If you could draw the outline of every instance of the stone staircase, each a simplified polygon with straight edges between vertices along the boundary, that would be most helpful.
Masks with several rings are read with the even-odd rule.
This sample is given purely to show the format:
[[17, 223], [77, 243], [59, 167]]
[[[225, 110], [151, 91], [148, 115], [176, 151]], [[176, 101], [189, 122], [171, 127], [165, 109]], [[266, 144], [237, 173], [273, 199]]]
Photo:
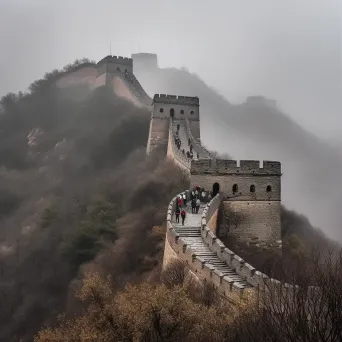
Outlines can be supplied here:
[[204, 242], [201, 236], [201, 216], [203, 209], [202, 205], [198, 214], [192, 214], [189, 207], [187, 209], [187, 214], [184, 227], [180, 223], [176, 223], [174, 217], [172, 224], [177, 233], [179, 234], [180, 238], [186, 242], [188, 248], [192, 250], [194, 254], [204, 260], [208, 264], [212, 265], [216, 269], [223, 273], [225, 277], [227, 276], [236, 283], [238, 284], [241, 289], [253, 287], [249, 284], [231, 268], [223, 261], [222, 261], [217, 257], [216, 253], [212, 252], [209, 248]]

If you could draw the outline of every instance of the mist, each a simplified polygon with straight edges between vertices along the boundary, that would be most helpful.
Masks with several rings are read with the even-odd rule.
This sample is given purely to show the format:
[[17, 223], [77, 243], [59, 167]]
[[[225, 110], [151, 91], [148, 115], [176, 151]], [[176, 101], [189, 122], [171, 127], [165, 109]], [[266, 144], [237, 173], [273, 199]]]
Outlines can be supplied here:
[[[162, 82], [157, 78], [140, 80], [151, 96], [156, 92], [169, 92], [200, 96], [201, 110], [201, 129], [203, 141], [208, 147], [223, 153], [230, 153], [235, 159], [279, 159], [283, 166], [283, 201], [285, 205], [307, 215], [312, 222], [331, 236], [339, 237], [340, 222], [341, 146], [341, 96], [342, 92], [341, 71], [341, 3], [336, 0], [311, 0], [276, 2], [270, 0], [254, 1], [217, 1], [214, 6], [208, 2], [199, 3], [193, 0], [161, 2], [155, 0], [122, 2], [105, 0], [94, 3], [77, 0], [67, 4], [38, 0], [29, 1], [18, 0], [0, 2], [0, 38], [2, 45], [0, 60], [0, 94], [12, 91], [25, 90], [28, 84], [48, 71], [62, 66], [77, 58], [85, 57], [98, 60], [109, 53], [111, 48], [112, 54], [127, 56], [135, 52], [157, 52], [160, 68], [185, 68], [200, 77], [209, 88], [204, 88], [196, 82], [182, 82], [166, 77]], [[241, 104], [249, 95], [261, 95], [277, 100], [277, 114], [264, 108], [248, 108]], [[223, 96], [218, 96], [213, 89]]]

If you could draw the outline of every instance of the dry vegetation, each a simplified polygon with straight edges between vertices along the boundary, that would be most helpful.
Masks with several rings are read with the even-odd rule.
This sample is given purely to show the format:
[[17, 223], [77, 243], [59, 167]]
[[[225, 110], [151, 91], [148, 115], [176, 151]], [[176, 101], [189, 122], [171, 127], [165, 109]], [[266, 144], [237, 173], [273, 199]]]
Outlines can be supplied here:
[[[314, 269], [308, 271], [302, 267], [294, 272], [294, 280], [302, 285], [294, 292], [286, 293], [270, 286], [266, 294], [260, 293], [257, 301], [238, 309], [221, 298], [213, 285], [206, 283], [202, 284], [187, 274], [187, 266], [179, 261], [169, 264], [161, 276], [161, 282], [145, 282], [135, 285], [127, 285], [122, 291], [116, 291], [110, 277], [102, 277], [96, 273], [86, 273], [75, 295], [84, 304], [82, 313], [69, 319], [60, 316], [58, 325], [53, 328], [45, 327], [35, 336], [35, 342], [61, 341], [75, 341], [80, 342], [91, 341], [149, 341], [153, 342], [168, 341], [211, 341], [215, 342], [222, 341], [240, 342], [249, 341], [261, 342], [282, 341], [308, 341], [337, 342], [341, 340], [342, 334], [341, 320], [342, 288], [342, 256], [325, 256], [323, 264], [316, 262]], [[311, 283], [315, 283], [321, 288], [317, 291], [312, 291]]]
[[[32, 341], [34, 333], [36, 341], [85, 341], [272, 341], [341, 341], [340, 321], [341, 293], [341, 258], [334, 256], [312, 258], [311, 266], [303, 269], [301, 245], [297, 245], [297, 263], [290, 267], [292, 280], [301, 284], [303, 291], [292, 301], [282, 299], [278, 293], [274, 293], [276, 299], [238, 311], [221, 299], [212, 284], [198, 282], [189, 275], [186, 265], [181, 262], [172, 263], [160, 275], [160, 263], [162, 258], [166, 207], [173, 195], [188, 187], [188, 180], [174, 165], [161, 160], [156, 155], [147, 160], [145, 154], [149, 121], [149, 113], [117, 98], [104, 87], [91, 92], [85, 87], [77, 87], [64, 91], [55, 88], [54, 83], [60, 71], [54, 71], [31, 85], [29, 94], [8, 94], [0, 100], [0, 158], [1, 164], [0, 175], [0, 341]], [[297, 222], [294, 214], [287, 215], [290, 237], [295, 233], [310, 244], [318, 240], [308, 227]], [[309, 302], [305, 291], [311, 283], [322, 286], [322, 295]], [[33, 144], [27, 144], [30, 131], [35, 137]], [[81, 63], [78, 62], [65, 68], [70, 71]]]
[[[28, 94], [9, 94], [1, 99], [2, 112], [0, 118], [1, 135], [0, 154], [1, 165], [0, 194], [0, 303], [0, 341], [30, 341], [32, 335], [42, 324], [53, 323], [59, 313], [66, 310], [71, 313], [79, 309], [68, 292], [74, 278], [82, 277], [81, 266], [114, 275], [118, 290], [128, 281], [137, 281], [151, 276], [151, 270], [158, 269], [164, 236], [160, 231], [163, 227], [165, 212], [171, 196], [188, 186], [185, 176], [171, 164], [161, 161], [156, 156], [146, 161], [145, 149], [148, 133], [149, 113], [115, 97], [107, 88], [101, 88], [91, 93], [85, 87], [76, 87], [64, 91], [55, 88], [54, 83], [57, 71], [32, 84]], [[35, 131], [34, 144], [28, 144], [28, 134]], [[160, 226], [159, 231], [151, 228]]]

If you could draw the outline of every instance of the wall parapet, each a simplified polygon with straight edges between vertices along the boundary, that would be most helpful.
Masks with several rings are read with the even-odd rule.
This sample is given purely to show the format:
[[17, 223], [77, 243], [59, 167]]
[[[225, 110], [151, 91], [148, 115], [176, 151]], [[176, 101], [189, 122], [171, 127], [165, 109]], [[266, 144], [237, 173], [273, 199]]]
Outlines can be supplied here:
[[238, 160], [216, 159], [201, 159], [203, 158], [193, 161], [191, 169], [191, 174], [201, 174], [205, 173], [219, 175], [225, 175], [229, 174], [240, 175], [263, 175], [261, 176], [270, 175], [281, 176], [281, 163], [277, 161], [270, 161], [248, 160], [240, 160], [238, 165]]
[[213, 158], [213, 156], [206, 148], [202, 146], [200, 140], [195, 139], [191, 131], [190, 124], [189, 126], [189, 121], [187, 116], [185, 116], [185, 124], [187, 133], [192, 145], [193, 145], [194, 150], [200, 154], [200, 155], [204, 155], [207, 158]]
[[145, 91], [133, 73], [123, 72], [117, 72], [121, 75], [120, 76], [124, 78], [124, 80], [134, 95], [141, 103], [150, 108], [151, 108], [152, 104], [152, 100]]
[[230, 277], [223, 274], [212, 265], [200, 257], [188, 246], [186, 242], [174, 228], [172, 224], [172, 216], [174, 212], [176, 204], [177, 196], [175, 196], [170, 203], [167, 210], [167, 226], [166, 239], [172, 249], [180, 259], [187, 263], [191, 271], [202, 281], [212, 281], [218, 289], [221, 295], [238, 304], [243, 300], [248, 300], [252, 290], [249, 288], [244, 289], [241, 285], [237, 283]]
[[153, 98], [153, 103], [177, 104], [182, 105], [190, 105], [194, 106], [199, 107], [199, 98], [197, 97], [181, 96], [165, 94], [155, 94]]
[[217, 194], [207, 205], [202, 214], [201, 234], [203, 241], [207, 244], [211, 251], [215, 253], [220, 260], [224, 262], [230, 267], [235, 270], [236, 273], [248, 282], [248, 283], [259, 291], [269, 291], [275, 287], [280, 288], [288, 294], [294, 294], [298, 288], [298, 285], [292, 285], [287, 283], [283, 283], [276, 279], [268, 277], [267, 275], [257, 270], [234, 252], [227, 248], [219, 238], [211, 231], [207, 225], [212, 215], [219, 207], [222, 200], [222, 194]]
[[188, 159], [181, 151], [176, 145], [174, 137], [173, 123], [172, 119], [170, 119], [169, 132], [169, 137], [171, 145], [172, 151], [172, 153], [174, 157], [182, 166], [188, 170], [190, 170], [191, 166], [191, 159]]
[[109, 62], [110, 63], [115, 63], [124, 65], [133, 66], [133, 59], [131, 58], [119, 56], [115, 56], [109, 55], [105, 57], [97, 63], [97, 66], [101, 65], [101, 64]]

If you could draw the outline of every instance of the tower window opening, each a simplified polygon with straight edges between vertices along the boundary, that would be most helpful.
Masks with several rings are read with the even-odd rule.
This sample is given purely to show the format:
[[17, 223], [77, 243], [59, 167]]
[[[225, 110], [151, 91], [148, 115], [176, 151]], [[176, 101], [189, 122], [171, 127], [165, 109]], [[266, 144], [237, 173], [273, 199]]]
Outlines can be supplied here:
[[117, 71], [121, 71], [119, 67], [117, 67], [116, 71], [117, 69]]
[[250, 192], [253, 193], [255, 192], [255, 185], [251, 185], [250, 188]]
[[236, 184], [234, 184], [232, 188], [233, 194], [236, 194], [238, 191], [238, 185]]
[[215, 182], [213, 185], [212, 191], [213, 195], [213, 197], [214, 197], [218, 194], [220, 190], [220, 186], [219, 183]]
[[184, 114], [184, 110], [182, 110], [181, 109], [180, 114]]
[[164, 109], [163, 111], [163, 108], [160, 108], [159, 112], [160, 110], [160, 113], [163, 113]]
[[191, 111], [190, 114], [193, 115], [194, 113], [194, 111]]
[[173, 118], [174, 118], [174, 114], [175, 116], [174, 111], [174, 110], [172, 107], [170, 110], [170, 117]]
[[266, 189], [267, 192], [271, 192], [272, 190], [272, 188], [269, 184]]

